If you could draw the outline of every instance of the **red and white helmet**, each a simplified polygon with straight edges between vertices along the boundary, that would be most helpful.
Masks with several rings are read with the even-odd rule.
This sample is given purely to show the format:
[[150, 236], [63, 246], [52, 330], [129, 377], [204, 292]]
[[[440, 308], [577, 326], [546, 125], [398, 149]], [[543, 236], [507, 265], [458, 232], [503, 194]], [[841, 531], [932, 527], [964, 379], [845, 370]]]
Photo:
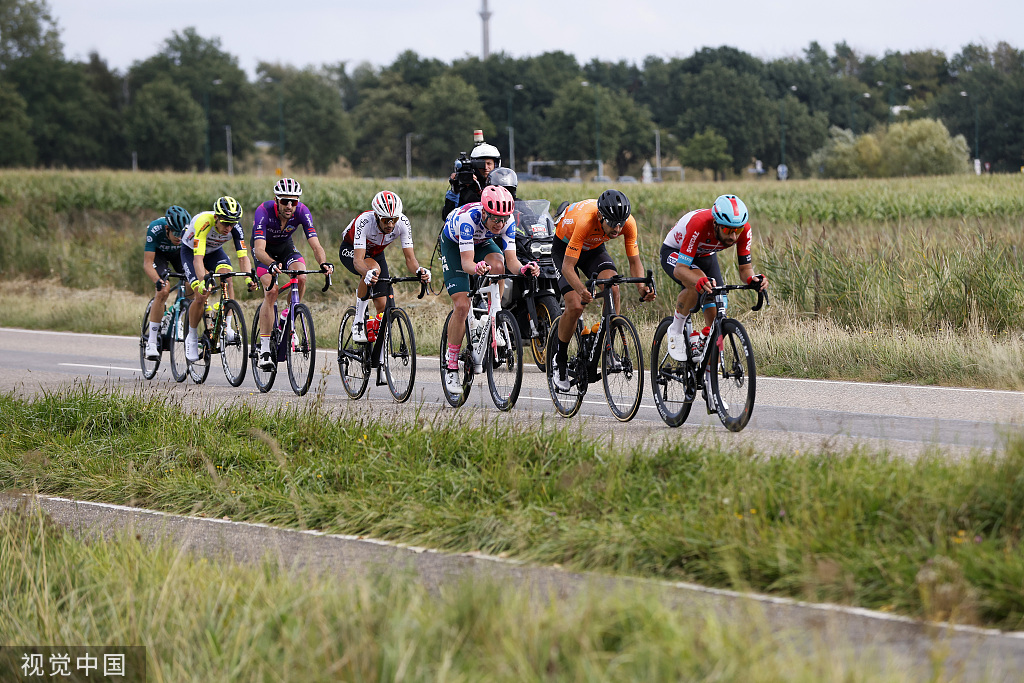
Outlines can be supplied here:
[[481, 204], [484, 211], [492, 215], [503, 216], [510, 216], [514, 208], [514, 201], [509, 191], [504, 186], [488, 186], [483, 189], [481, 196]]
[[299, 183], [292, 178], [281, 178], [274, 186], [273, 191], [276, 197], [289, 196], [300, 197], [302, 194], [302, 189]]
[[403, 210], [403, 206], [402, 201], [396, 193], [388, 190], [383, 190], [376, 194], [371, 203], [372, 209], [377, 216], [388, 218], [392, 218], [400, 216]]

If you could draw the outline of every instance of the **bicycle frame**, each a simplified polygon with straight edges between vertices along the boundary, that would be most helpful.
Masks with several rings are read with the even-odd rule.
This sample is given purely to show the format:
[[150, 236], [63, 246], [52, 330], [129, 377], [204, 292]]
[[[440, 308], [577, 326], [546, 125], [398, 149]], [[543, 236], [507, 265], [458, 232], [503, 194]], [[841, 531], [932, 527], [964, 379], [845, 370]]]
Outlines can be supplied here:
[[[518, 276], [506, 273], [493, 275], [480, 275], [481, 281], [490, 283], [470, 290], [471, 300], [475, 300], [477, 296], [485, 297], [487, 304], [486, 308], [476, 306], [475, 301], [471, 302], [470, 310], [466, 320], [467, 329], [471, 330], [470, 339], [470, 350], [474, 368], [472, 373], [480, 375], [483, 371], [483, 363], [487, 344], [490, 343], [493, 353], [497, 354], [496, 321], [498, 312], [502, 310], [500, 293], [498, 284], [500, 280], [513, 278]], [[472, 323], [478, 319], [476, 314], [482, 314], [486, 316], [484, 332], [474, 339], [473, 330], [478, 327]]]
[[219, 343], [220, 336], [225, 328], [225, 322], [224, 303], [228, 300], [226, 282], [233, 277], [253, 277], [251, 272], [220, 272], [213, 274], [215, 278], [220, 278], [220, 283], [211, 291], [221, 291], [215, 316], [210, 317], [209, 311], [204, 311], [204, 317], [207, 317], [207, 324], [205, 333], [210, 342], [210, 353], [220, 353]]
[[[382, 365], [380, 360], [387, 332], [389, 328], [392, 312], [396, 308], [394, 301], [393, 284], [400, 283], [418, 281], [421, 285], [420, 291], [417, 298], [422, 300], [428, 288], [428, 283], [422, 280], [417, 275], [408, 277], [388, 278], [378, 278], [377, 284], [384, 283], [388, 287], [382, 321], [380, 330], [370, 348], [369, 367], [380, 369]], [[388, 383], [382, 380], [379, 371], [375, 382], [377, 386], [382, 386]], [[359, 298], [365, 301], [371, 298], [371, 288], [367, 287], [367, 296]], [[365, 357], [357, 359], [364, 363], [368, 362]]]
[[[616, 314], [612, 307], [613, 286], [620, 284], [646, 284], [656, 295], [656, 289], [653, 278], [653, 271], [648, 269], [646, 277], [625, 277], [618, 274], [610, 278], [602, 279], [592, 278], [587, 280], [586, 287], [593, 297], [603, 299], [601, 320], [598, 335], [593, 342], [588, 343], [586, 338], [594, 336], [590, 334], [583, 338], [586, 364], [590, 381], [595, 381], [597, 370], [602, 354], [606, 347], [610, 350], [612, 339], [607, 335], [607, 331], [610, 327], [611, 318]], [[597, 285], [603, 285], [601, 293], [595, 293]]]
[[[271, 344], [273, 348], [276, 336], [276, 351], [275, 356], [278, 362], [285, 362], [287, 345], [283, 342], [290, 341], [293, 331], [295, 306], [300, 303], [298, 281], [297, 276], [304, 274], [324, 274], [326, 278], [325, 284], [321, 291], [326, 292], [332, 284], [331, 275], [321, 270], [281, 270], [279, 273], [291, 276], [288, 283], [290, 290], [288, 312], [284, 326], [282, 327], [277, 304], [274, 307], [274, 325]], [[276, 281], [278, 276], [274, 275], [271, 287]]]

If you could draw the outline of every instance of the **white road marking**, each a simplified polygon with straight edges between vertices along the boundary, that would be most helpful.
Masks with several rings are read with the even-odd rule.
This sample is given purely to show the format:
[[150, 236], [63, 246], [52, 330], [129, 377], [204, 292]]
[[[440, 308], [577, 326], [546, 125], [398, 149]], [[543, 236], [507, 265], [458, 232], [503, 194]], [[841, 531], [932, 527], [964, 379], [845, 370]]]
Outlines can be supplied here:
[[108, 370], [117, 370], [135, 372], [141, 372], [140, 368], [129, 368], [106, 365], [95, 365], [71, 363], [58, 363], [57, 366], [64, 366], [75, 367], [90, 368]]

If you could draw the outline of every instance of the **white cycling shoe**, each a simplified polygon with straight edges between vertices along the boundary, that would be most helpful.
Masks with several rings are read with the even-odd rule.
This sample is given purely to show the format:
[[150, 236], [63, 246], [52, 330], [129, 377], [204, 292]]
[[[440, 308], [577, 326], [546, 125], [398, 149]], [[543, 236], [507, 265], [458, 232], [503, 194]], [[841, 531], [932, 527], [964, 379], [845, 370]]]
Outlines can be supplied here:
[[460, 395], [463, 393], [463, 388], [461, 380], [461, 374], [458, 370], [446, 369], [444, 381], [446, 390], [451, 394]]
[[158, 349], [156, 338], [148, 338], [145, 349], [145, 356], [147, 360], [158, 360], [160, 357], [160, 353]]
[[668, 343], [668, 351], [671, 358], [676, 361], [685, 362], [687, 358], [686, 347], [687, 341], [685, 332], [677, 334], [668, 333], [667, 337]]
[[557, 361], [552, 361], [552, 382], [556, 390], [564, 393], [569, 391], [571, 385], [565, 367], [560, 367]]
[[366, 323], [359, 321], [353, 323], [352, 330], [352, 338], [353, 342], [363, 344], [368, 343], [368, 339], [366, 331]]
[[228, 327], [225, 331], [225, 337], [224, 339], [226, 344], [236, 344], [239, 340], [239, 335], [232, 327]]
[[269, 372], [275, 370], [276, 366], [271, 354], [269, 351], [262, 351], [260, 355], [259, 366], [262, 371]]

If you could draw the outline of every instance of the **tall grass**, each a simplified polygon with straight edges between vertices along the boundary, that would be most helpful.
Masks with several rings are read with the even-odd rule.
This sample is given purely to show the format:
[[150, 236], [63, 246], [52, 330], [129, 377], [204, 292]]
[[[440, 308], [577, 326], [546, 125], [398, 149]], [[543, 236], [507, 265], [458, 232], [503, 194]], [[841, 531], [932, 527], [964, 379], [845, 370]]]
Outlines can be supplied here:
[[751, 451], [731, 452], [682, 440], [662, 447], [605, 446], [587, 438], [581, 425], [524, 432], [507, 424], [467, 424], [464, 419], [422, 416], [409, 422], [326, 413], [315, 400], [300, 410], [241, 404], [195, 414], [169, 402], [81, 386], [29, 401], [11, 396], [0, 397], [0, 489], [19, 489], [165, 510], [372, 536], [457, 551], [477, 550], [581, 569], [684, 580], [821, 601], [833, 601], [943, 620], [950, 619], [1019, 631], [1024, 625], [1024, 564], [1019, 560], [1024, 511], [1024, 438], [1014, 437], [1003, 453], [950, 460], [938, 453], [909, 461], [862, 451], [839, 457], [827, 451], [771, 458]]
[[313, 575], [282, 570], [269, 562], [255, 568], [225, 561], [212, 562], [177, 551], [167, 542], [142, 543], [123, 533], [109, 540], [76, 538], [39, 514], [18, 511], [0, 514], [0, 644], [133, 644], [147, 647], [149, 680], [220, 682], [283, 680], [320, 681], [634, 681], [639, 680], [832, 681], [844, 683], [903, 680], [903, 675], [885, 669], [884, 657], [854, 659], [853, 653], [826, 654], [822, 648], [812, 655], [794, 645], [798, 638], [754, 618], [728, 624], [707, 613], [686, 613], [669, 608], [652, 592], [585, 590], [569, 599], [512, 590], [485, 580], [455, 582], [432, 594], [411, 577], [384, 571], [358, 577]]

